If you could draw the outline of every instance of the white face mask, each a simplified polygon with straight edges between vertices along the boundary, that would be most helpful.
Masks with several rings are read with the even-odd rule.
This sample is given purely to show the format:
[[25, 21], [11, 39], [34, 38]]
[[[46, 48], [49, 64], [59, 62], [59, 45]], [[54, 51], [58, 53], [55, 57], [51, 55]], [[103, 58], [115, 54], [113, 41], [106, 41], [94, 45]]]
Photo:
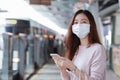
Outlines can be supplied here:
[[77, 34], [77, 37], [81, 38], [85, 38], [88, 34], [90, 31], [90, 24], [84, 24], [86, 23], [82, 24], [76, 24], [72, 25], [72, 31], [76, 36]]

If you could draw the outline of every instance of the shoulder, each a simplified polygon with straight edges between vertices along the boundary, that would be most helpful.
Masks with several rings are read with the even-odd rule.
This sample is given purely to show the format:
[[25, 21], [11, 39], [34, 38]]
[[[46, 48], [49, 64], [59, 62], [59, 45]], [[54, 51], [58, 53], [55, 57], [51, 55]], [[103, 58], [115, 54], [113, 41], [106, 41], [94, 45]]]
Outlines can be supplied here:
[[103, 45], [98, 43], [94, 43], [95, 44], [91, 44], [90, 48], [91, 46], [92, 49], [96, 51], [97, 50], [104, 50], [105, 49]]
[[100, 57], [98, 58], [102, 57], [100, 58], [105, 58], [106, 56], [106, 52], [104, 46], [98, 43], [95, 43], [91, 45], [92, 48], [94, 52], [93, 51], [93, 56], [97, 58]]

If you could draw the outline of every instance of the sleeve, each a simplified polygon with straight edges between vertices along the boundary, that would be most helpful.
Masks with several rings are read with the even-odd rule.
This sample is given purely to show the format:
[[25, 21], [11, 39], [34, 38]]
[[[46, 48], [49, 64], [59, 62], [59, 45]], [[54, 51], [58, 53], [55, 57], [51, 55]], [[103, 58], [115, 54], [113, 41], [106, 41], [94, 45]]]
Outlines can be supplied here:
[[99, 46], [95, 51], [94, 55], [93, 53], [92, 62], [90, 68], [90, 73], [89, 80], [104, 80], [105, 76], [106, 64], [106, 55], [105, 50], [103, 46]]

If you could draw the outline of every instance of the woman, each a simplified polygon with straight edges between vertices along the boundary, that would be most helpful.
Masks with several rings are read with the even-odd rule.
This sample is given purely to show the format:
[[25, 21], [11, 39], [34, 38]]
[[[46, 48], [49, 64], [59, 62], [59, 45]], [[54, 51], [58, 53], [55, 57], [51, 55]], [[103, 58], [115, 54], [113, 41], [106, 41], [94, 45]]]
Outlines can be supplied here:
[[95, 21], [92, 15], [89, 11], [85, 10], [80, 10], [75, 13], [69, 26], [67, 37], [65, 38], [66, 52], [66, 57], [62, 57], [58, 55], [56, 56], [52, 56], [56, 64], [60, 70], [62, 78], [62, 80], [105, 80], [106, 61], [106, 55], [105, 50], [99, 39], [96, 25]]

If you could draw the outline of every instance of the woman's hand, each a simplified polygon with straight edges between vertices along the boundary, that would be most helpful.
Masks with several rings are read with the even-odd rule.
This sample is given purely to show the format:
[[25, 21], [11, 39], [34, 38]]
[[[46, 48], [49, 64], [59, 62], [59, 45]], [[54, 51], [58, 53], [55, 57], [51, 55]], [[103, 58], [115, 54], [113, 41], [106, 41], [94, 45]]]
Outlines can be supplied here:
[[62, 57], [62, 59], [64, 62], [63, 61], [63, 66], [67, 69], [71, 71], [75, 68], [75, 66], [72, 61], [66, 58]]
[[57, 67], [61, 70], [65, 70], [66, 69], [63, 65], [64, 62], [62, 58], [64, 57], [62, 57], [57, 54], [51, 54], [52, 58], [54, 61]]
[[66, 58], [60, 56], [56, 54], [57, 55], [51, 55], [55, 63], [60, 70], [67, 70], [65, 69], [73, 70], [75, 66], [74, 65], [72, 61]]

